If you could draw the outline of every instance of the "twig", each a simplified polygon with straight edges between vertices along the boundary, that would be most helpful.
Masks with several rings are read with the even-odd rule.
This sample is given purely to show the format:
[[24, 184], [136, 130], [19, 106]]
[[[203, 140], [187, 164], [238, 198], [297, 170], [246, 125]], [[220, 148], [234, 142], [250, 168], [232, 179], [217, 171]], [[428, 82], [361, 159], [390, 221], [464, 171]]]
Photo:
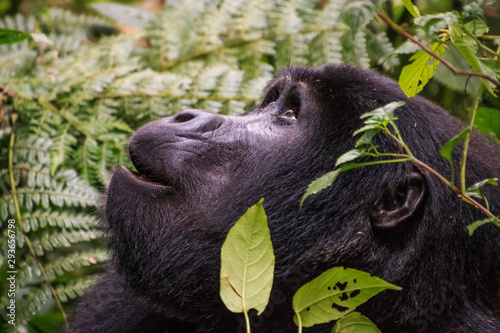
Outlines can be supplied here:
[[433, 174], [441, 181], [451, 188], [451, 190], [465, 199], [471, 204], [475, 207], [482, 211], [489, 218], [494, 219], [496, 224], [500, 227], [500, 218], [497, 217], [483, 206], [471, 197], [463, 192], [458, 188], [452, 184], [445, 178], [434, 169], [423, 162], [416, 158], [412, 158], [411, 161], [427, 170]]
[[500, 83], [486, 74], [470, 71], [464, 71], [460, 70], [455, 67], [450, 63], [443, 58], [438, 55], [426, 46], [421, 43], [412, 36], [405, 31], [388, 17], [385, 13], [379, 12], [378, 17], [388, 24], [391, 28], [405, 37], [417, 45], [426, 52], [434, 58], [438, 59], [440, 62], [456, 75], [458, 76], [479, 77], [485, 79], [491, 82], [500, 88]]

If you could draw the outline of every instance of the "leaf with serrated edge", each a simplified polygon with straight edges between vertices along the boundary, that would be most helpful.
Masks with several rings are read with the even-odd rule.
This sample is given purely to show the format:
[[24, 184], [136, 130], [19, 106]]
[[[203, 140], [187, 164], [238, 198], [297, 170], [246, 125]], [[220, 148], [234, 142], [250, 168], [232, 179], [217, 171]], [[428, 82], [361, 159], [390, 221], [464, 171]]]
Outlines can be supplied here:
[[377, 277], [373, 277], [369, 274], [358, 270], [340, 267], [334, 267], [299, 289], [293, 297], [293, 308], [296, 314], [294, 318], [295, 323], [298, 323], [297, 315], [300, 315], [303, 327], [309, 327], [316, 324], [325, 323], [339, 319], [352, 312], [355, 308], [380, 292], [387, 289], [401, 290], [401, 288], [385, 281]]
[[[471, 67], [475, 72], [482, 73], [494, 78], [496, 78], [495, 72], [483, 63], [481, 61], [476, 55], [478, 47], [476, 41], [471, 37], [465, 33], [462, 26], [459, 23], [455, 23], [450, 26], [450, 36], [452, 41], [455, 46], [465, 58]], [[492, 95], [496, 96], [494, 92], [495, 87], [493, 83], [485, 79], [481, 79], [484, 85], [487, 89]]]
[[365, 155], [366, 150], [364, 149], [354, 149], [345, 153], [338, 158], [336, 162], [335, 166], [351, 161]]
[[332, 333], [360, 333], [358, 332], [367, 333], [381, 333], [375, 324], [366, 317], [361, 315], [359, 312], [353, 312], [337, 321], [335, 325], [332, 330]]
[[273, 281], [275, 259], [265, 212], [262, 205], [263, 199], [255, 205], [249, 208], [230, 230], [222, 247], [221, 254], [220, 289], [220, 295], [224, 303], [229, 310], [236, 313], [247, 312], [251, 309], [256, 309], [259, 315], [265, 309], [268, 303]]
[[306, 192], [302, 198], [302, 199], [300, 204], [301, 208], [303, 203], [307, 197], [313, 194], [317, 194], [318, 193], [324, 189], [332, 185], [338, 175], [341, 171], [342, 170], [338, 169], [333, 171], [329, 172], [310, 183], [306, 191]]
[[[425, 50], [420, 50], [410, 58], [411, 63], [403, 68], [399, 80], [399, 84], [401, 88], [408, 97], [413, 97], [421, 91], [434, 74], [436, 69], [440, 62], [440, 61], [432, 57]], [[439, 42], [432, 45], [431, 50], [442, 57], [444, 55], [445, 49]]]

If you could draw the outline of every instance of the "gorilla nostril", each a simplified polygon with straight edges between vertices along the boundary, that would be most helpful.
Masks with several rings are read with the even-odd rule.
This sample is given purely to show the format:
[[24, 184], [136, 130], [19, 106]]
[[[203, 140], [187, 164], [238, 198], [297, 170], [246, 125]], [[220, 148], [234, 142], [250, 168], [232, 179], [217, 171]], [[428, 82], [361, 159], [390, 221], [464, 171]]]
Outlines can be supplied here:
[[190, 113], [181, 113], [176, 116], [175, 115], [174, 121], [178, 123], [181, 123], [189, 121], [195, 118], [195, 115]]

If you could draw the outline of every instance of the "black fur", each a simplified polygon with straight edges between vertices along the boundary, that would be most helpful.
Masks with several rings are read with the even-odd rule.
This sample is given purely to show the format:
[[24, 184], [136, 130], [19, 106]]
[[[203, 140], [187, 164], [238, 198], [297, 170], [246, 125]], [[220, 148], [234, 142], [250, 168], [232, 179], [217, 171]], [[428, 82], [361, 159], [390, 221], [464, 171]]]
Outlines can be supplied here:
[[[251, 316], [252, 332], [293, 332], [291, 298], [297, 289], [329, 268], [340, 265], [365, 271], [402, 287], [402, 291], [384, 291], [358, 309], [384, 332], [500, 332], [500, 228], [490, 225], [479, 228], [471, 238], [465, 227], [474, 221], [485, 218], [479, 210], [462, 201], [434, 176], [407, 163], [368, 167], [342, 173], [332, 187], [308, 198], [299, 211], [300, 199], [311, 181], [333, 169], [337, 157], [354, 147], [353, 131], [363, 126], [360, 115], [393, 101], [405, 101], [406, 105], [396, 111], [400, 132], [415, 155], [449, 178], [448, 164], [439, 154], [438, 149], [464, 126], [439, 107], [420, 97], [407, 98], [395, 82], [371, 71], [331, 65], [318, 68], [293, 68], [285, 70], [269, 84], [261, 105], [247, 115], [239, 117], [221, 116], [198, 110], [187, 110], [176, 116], [152, 122], [139, 129], [130, 141], [130, 157], [141, 175], [135, 176], [121, 167], [115, 171], [107, 195], [105, 212], [114, 269], [86, 294], [71, 316], [70, 332], [229, 332], [244, 331], [243, 315], [230, 313], [219, 298], [220, 249], [229, 229], [247, 209], [263, 197], [276, 257], [275, 279], [270, 304], [262, 316]], [[467, 185], [500, 175], [500, 149], [480, 135], [474, 134], [471, 141], [467, 166]], [[380, 210], [381, 198], [395, 196], [396, 189], [405, 193], [411, 188], [419, 193], [418, 201], [408, 218], [397, 220], [397, 228], [381, 229], [374, 233], [374, 207]], [[500, 214], [500, 190], [489, 185], [486, 190], [493, 213]], [[399, 149], [388, 137], [378, 135], [379, 151], [393, 152]], [[330, 332], [330, 324], [308, 329], [304, 332]], [[294, 110], [296, 119], [286, 117], [287, 110]], [[455, 157], [457, 164], [461, 154], [458, 148]]]

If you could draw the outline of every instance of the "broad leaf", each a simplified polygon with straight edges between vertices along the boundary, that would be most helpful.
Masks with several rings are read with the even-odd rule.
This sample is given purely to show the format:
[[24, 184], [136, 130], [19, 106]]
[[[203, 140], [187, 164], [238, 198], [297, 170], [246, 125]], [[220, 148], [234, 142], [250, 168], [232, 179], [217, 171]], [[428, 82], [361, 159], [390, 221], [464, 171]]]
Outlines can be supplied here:
[[487, 219], [476, 221], [467, 227], [468, 231], [470, 236], [472, 236], [476, 229], [480, 227], [489, 223], [493, 223], [498, 224], [496, 218], [487, 218]]
[[403, 3], [406, 8], [411, 14], [415, 18], [420, 16], [420, 13], [418, 9], [411, 1], [412, 0], [402, 0]]
[[32, 39], [31, 35], [22, 31], [12, 30], [0, 28], [0, 45], [3, 44], [13, 44], [24, 41], [26, 39]]
[[325, 323], [342, 318], [351, 312], [358, 306], [362, 304], [380, 292], [387, 289], [401, 290], [401, 288], [385, 281], [377, 277], [373, 277], [369, 274], [358, 270], [340, 267], [335, 267], [325, 272], [315, 279], [299, 289], [294, 296], [293, 301], [293, 308], [295, 312], [294, 321], [298, 326], [300, 316], [301, 322], [303, 327], [309, 327], [316, 324]]
[[375, 324], [366, 317], [361, 315], [359, 312], [352, 312], [343, 318], [337, 321], [333, 328], [332, 333], [381, 333]]
[[[409, 59], [412, 63], [404, 67], [399, 78], [399, 85], [408, 97], [412, 97], [420, 92], [434, 74], [436, 69], [440, 62], [440, 61], [434, 58], [425, 51], [421, 50], [414, 55]], [[431, 46], [431, 50], [441, 57], [444, 55], [445, 49], [441, 43], [436, 43]]]
[[263, 312], [268, 303], [273, 281], [275, 259], [265, 212], [262, 206], [263, 198], [260, 202], [248, 209], [246, 213], [239, 219], [229, 232], [221, 250], [220, 295], [224, 303], [229, 310], [236, 313], [247, 312], [251, 309], [256, 309], [259, 314]]
[[332, 185], [336, 178], [342, 170], [340, 169], [336, 169], [336, 170], [329, 172], [310, 183], [302, 199], [300, 204], [301, 208], [306, 198], [311, 195], [319, 193], [319, 192], [328, 187]]
[[[493, 133], [497, 139], [500, 139], [500, 110], [486, 107], [481, 107], [477, 109], [476, 116], [474, 120], [474, 126], [480, 131], [487, 134]], [[500, 61], [497, 62], [500, 64]]]

